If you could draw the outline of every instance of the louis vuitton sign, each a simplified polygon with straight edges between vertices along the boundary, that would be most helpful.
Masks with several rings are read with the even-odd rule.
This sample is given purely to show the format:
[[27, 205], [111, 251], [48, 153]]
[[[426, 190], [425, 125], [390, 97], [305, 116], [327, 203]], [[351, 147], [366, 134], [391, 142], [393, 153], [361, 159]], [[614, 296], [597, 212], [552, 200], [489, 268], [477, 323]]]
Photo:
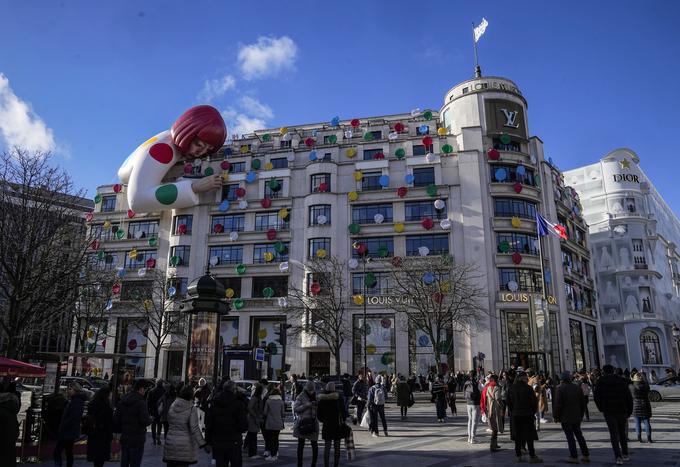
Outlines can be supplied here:
[[527, 139], [525, 116], [523, 107], [519, 104], [513, 101], [496, 99], [490, 99], [485, 101], [487, 133], [492, 135], [497, 134], [506, 134], [524, 139]]

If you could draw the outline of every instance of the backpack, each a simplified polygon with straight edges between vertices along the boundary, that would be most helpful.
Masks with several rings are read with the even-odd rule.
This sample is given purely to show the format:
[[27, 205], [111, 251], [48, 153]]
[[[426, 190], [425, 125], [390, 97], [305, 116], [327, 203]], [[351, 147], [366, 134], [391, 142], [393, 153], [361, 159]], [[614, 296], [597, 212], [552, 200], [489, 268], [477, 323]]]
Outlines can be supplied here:
[[381, 387], [377, 386], [374, 386], [374, 404], [377, 405], [384, 405], [385, 403], [385, 395], [384, 391]]

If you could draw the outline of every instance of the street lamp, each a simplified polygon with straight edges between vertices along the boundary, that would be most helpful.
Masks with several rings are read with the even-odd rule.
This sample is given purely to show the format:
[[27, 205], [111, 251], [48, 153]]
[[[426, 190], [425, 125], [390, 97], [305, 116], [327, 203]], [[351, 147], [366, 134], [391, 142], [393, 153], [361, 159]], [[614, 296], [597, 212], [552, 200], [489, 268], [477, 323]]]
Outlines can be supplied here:
[[[678, 327], [678, 325], [674, 323], [671, 330], [676, 346], [676, 351], [678, 356], [679, 363], [680, 360], [680, 327]], [[680, 362], [678, 368], [680, 371]]]

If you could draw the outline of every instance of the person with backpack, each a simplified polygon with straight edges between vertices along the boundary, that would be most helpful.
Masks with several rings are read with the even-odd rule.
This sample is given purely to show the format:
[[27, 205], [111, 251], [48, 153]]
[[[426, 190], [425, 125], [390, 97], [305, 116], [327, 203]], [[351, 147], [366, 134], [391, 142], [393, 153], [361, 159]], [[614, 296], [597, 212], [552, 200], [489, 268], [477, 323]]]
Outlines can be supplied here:
[[246, 403], [238, 394], [235, 384], [231, 381], [224, 381], [220, 389], [215, 395], [206, 414], [206, 433], [205, 437], [206, 443], [213, 447], [213, 457], [215, 461], [216, 467], [242, 467], [242, 434], [247, 431], [248, 425]]
[[318, 395], [318, 420], [323, 423], [322, 434], [322, 439], [324, 439], [324, 467], [329, 467], [331, 443], [334, 449], [334, 467], [339, 466], [340, 456], [340, 447], [343, 434], [341, 431], [341, 427], [345, 422], [343, 402], [335, 389], [335, 383], [328, 381], [323, 394]]
[[396, 394], [397, 404], [400, 408], [401, 416], [401, 421], [406, 420], [408, 408], [413, 405], [414, 401], [413, 394], [409, 385], [406, 381], [404, 376], [400, 374], [399, 379], [396, 385]]
[[65, 450], [67, 467], [73, 467], [73, 446], [76, 440], [80, 437], [81, 431], [81, 421], [87, 399], [87, 396], [80, 385], [76, 382], [71, 382], [67, 389], [67, 394], [69, 399], [61, 418], [58, 430], [58, 439], [53, 454], [55, 466], [61, 467], [62, 463], [61, 453]]
[[303, 391], [298, 396], [293, 406], [293, 410], [298, 416], [293, 428], [293, 436], [298, 439], [297, 452], [297, 463], [298, 467], [303, 467], [303, 457], [305, 440], [309, 440], [312, 447], [312, 465], [316, 465], [318, 453], [319, 424], [317, 418], [317, 400], [314, 381], [307, 381]]
[[140, 467], [144, 452], [147, 428], [151, 423], [151, 419], [148, 413], [148, 409], [146, 401], [144, 397], [145, 389], [145, 384], [143, 380], [135, 380], [131, 391], [124, 395], [118, 403], [114, 416], [114, 432], [121, 433], [120, 441], [121, 449], [121, 467]]
[[111, 391], [110, 387], [106, 386], [98, 390], [91, 401], [87, 405], [88, 410], [83, 425], [84, 430], [87, 437], [87, 460], [93, 463], [94, 467], [103, 467], [105, 463], [110, 460], [111, 450], [111, 444], [113, 437], [113, 410], [110, 400]]
[[161, 445], [161, 434], [162, 424], [158, 408], [160, 398], [162, 397], [165, 392], [163, 385], [163, 381], [158, 380], [155, 387], [147, 393], [147, 402], [149, 414], [152, 418], [151, 431], [153, 443], [155, 445]]
[[642, 437], [641, 426], [643, 422], [645, 427], [647, 442], [652, 444], [652, 429], [650, 421], [652, 414], [652, 409], [649, 397], [650, 388], [643, 373], [638, 372], [633, 375], [632, 380], [633, 410], [633, 417], [635, 421], [635, 429], [637, 441], [643, 443]]
[[472, 444], [476, 443], [476, 433], [478, 421], [480, 417], [480, 407], [481, 393], [476, 378], [475, 371], [471, 370], [469, 373], [469, 377], [465, 382], [463, 388], [464, 397], [466, 401], [468, 420], [467, 429], [468, 439], [467, 443]]
[[284, 429], [285, 410], [284, 403], [278, 388], [273, 388], [270, 392], [263, 410], [264, 421], [263, 428], [263, 434], [266, 444], [269, 448], [269, 456], [264, 459], [267, 461], [278, 461], [279, 437], [280, 431]]
[[210, 448], [203, 436], [198, 421], [198, 409], [193, 404], [194, 393], [191, 387], [185, 386], [180, 392], [179, 396], [174, 402], [170, 408], [168, 415], [169, 432], [163, 450], [163, 461], [170, 467], [186, 467], [190, 464], [195, 464], [198, 460], [198, 449], [203, 449], [210, 454]]
[[383, 428], [384, 435], [388, 437], [387, 424], [385, 414], [385, 402], [386, 398], [385, 389], [383, 386], [383, 378], [380, 374], [375, 377], [375, 383], [368, 391], [368, 406], [370, 417], [370, 425], [369, 430], [374, 438], [378, 436], [378, 416], [380, 416]]

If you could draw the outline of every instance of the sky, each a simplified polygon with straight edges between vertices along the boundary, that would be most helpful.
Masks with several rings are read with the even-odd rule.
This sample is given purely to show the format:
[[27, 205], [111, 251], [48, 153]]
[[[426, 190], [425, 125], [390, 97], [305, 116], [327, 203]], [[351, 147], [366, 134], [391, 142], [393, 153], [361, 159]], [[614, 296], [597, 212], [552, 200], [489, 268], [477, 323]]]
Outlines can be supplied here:
[[529, 103], [528, 118], [530, 133], [543, 139], [546, 154], [563, 170], [595, 162], [615, 148], [630, 147], [640, 156], [641, 166], [678, 216], [680, 212], [680, 189], [674, 140], [680, 135], [680, 2], [676, 1], [459, 1], [302, 1], [272, 2], [148, 0], [0, 0], [4, 26], [0, 29], [0, 150], [15, 145], [54, 152], [54, 161], [71, 173], [76, 184], [93, 196], [97, 185], [115, 183], [117, 168], [140, 143], [166, 128], [189, 106], [208, 102], [223, 111], [230, 132], [242, 133], [256, 129], [351, 118], [408, 112], [415, 107], [440, 109], [447, 89], [473, 76], [472, 25], [486, 18], [489, 25], [478, 45], [483, 75], [508, 77], [518, 85]]

